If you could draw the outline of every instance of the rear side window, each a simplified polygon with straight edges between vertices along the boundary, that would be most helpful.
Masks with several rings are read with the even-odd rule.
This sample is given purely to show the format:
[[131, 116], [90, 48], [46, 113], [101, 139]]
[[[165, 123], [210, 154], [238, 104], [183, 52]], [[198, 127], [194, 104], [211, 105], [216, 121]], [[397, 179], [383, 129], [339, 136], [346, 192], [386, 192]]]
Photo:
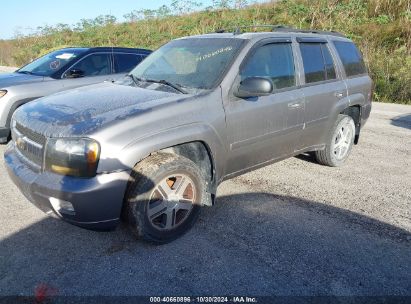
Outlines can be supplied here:
[[274, 43], [262, 46], [257, 49], [247, 61], [240, 74], [242, 80], [249, 77], [263, 77], [268, 78], [273, 81], [274, 89], [280, 89], [295, 86], [295, 74], [292, 48], [290, 43]]
[[142, 55], [132, 54], [114, 54], [115, 73], [128, 73], [142, 61], [143, 57]]
[[328, 80], [331, 79], [336, 79], [336, 75], [334, 63], [332, 57], [326, 44], [321, 44], [322, 48], [323, 55], [325, 64], [326, 75]]
[[313, 83], [328, 80], [336, 79], [336, 74], [334, 65], [333, 60], [326, 44], [324, 43], [300, 43], [300, 48], [304, 66], [305, 76], [306, 83]]
[[366, 73], [366, 68], [364, 62], [360, 53], [354, 44], [350, 42], [338, 41], [333, 41], [338, 54], [343, 64], [345, 71], [347, 77], [358, 75]]

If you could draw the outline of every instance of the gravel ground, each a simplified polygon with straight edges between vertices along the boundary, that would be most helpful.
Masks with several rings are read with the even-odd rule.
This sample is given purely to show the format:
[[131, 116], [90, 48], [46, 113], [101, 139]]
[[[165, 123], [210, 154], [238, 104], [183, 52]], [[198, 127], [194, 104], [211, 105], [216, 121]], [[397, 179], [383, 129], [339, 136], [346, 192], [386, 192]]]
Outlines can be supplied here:
[[[2, 160], [0, 167], [0, 295], [32, 295], [36, 287], [46, 285], [59, 295], [255, 295], [411, 295], [411, 106], [388, 105], [375, 103], [371, 117], [347, 164], [341, 168], [330, 168], [318, 165], [307, 156], [292, 158], [226, 182], [220, 185], [216, 207], [204, 209], [196, 226], [181, 239], [163, 246], [153, 246], [134, 240], [123, 226], [113, 232], [95, 232], [84, 230], [46, 216], [29, 204], [7, 177]], [[0, 146], [0, 153], [4, 152], [4, 146]]]

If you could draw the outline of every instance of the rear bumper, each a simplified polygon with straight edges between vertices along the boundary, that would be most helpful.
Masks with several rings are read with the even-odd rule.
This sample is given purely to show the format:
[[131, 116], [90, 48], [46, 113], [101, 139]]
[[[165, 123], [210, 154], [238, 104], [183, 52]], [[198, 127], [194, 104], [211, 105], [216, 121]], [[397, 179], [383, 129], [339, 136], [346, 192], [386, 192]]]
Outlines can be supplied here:
[[[8, 146], [4, 155], [7, 170], [10, 177], [27, 199], [37, 207], [46, 213], [54, 213], [60, 218], [70, 223], [84, 228], [96, 230], [107, 230], [114, 229], [120, 221], [120, 216], [125, 192], [129, 176], [129, 172], [118, 172], [114, 173], [97, 175], [96, 177], [87, 179], [63, 176], [47, 172], [35, 172], [21, 160], [15, 151], [12, 141]], [[71, 203], [74, 209], [74, 213], [67, 212], [63, 210], [56, 210], [51, 203], [50, 198], [66, 201]]]
[[367, 104], [361, 107], [361, 127], [363, 127], [367, 121], [370, 115], [372, 107], [372, 104], [370, 103]]

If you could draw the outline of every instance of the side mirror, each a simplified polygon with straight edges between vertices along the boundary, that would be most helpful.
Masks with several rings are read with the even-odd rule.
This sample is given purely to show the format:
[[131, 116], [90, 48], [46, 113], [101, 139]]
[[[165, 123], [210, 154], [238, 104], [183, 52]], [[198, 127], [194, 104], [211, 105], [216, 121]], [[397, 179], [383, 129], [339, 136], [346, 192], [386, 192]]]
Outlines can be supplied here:
[[69, 70], [66, 74], [66, 77], [69, 78], [77, 78], [84, 77], [84, 71], [83, 71], [79, 69], [71, 69], [73, 70]]
[[260, 77], [249, 77], [240, 82], [240, 84], [234, 92], [235, 97], [243, 98], [254, 97], [270, 95], [273, 90], [273, 85], [272, 81], [266, 78]]

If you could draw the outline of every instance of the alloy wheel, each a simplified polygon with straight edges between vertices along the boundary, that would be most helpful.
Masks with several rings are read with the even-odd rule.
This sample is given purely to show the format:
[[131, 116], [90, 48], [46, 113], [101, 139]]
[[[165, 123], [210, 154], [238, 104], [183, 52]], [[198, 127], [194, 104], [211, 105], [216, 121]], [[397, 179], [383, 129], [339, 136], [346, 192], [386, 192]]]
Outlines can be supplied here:
[[163, 179], [160, 183], [158, 183], [152, 192], [147, 210], [148, 217], [152, 225], [159, 230], [170, 230], [175, 228], [182, 224], [187, 219], [191, 212], [197, 195], [195, 185], [191, 178], [184, 174], [177, 174]]
[[354, 135], [354, 131], [350, 120], [346, 120], [342, 125], [336, 135], [333, 144], [333, 154], [335, 155], [336, 159], [340, 160], [344, 159], [347, 154], [349, 151], [352, 144], [352, 140]]

